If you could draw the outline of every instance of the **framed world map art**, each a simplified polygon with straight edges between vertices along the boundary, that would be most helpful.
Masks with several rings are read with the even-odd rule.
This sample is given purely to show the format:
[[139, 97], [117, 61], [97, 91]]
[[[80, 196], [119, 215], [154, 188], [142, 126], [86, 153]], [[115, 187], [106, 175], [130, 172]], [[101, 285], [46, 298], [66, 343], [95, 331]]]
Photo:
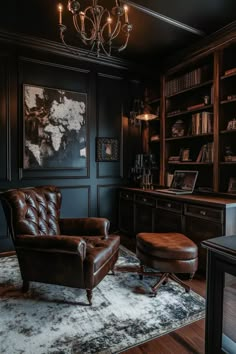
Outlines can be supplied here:
[[23, 165], [24, 169], [78, 169], [86, 167], [86, 154], [87, 132], [86, 126], [87, 94], [59, 89], [36, 86], [25, 84], [23, 86], [23, 100], [24, 108], [23, 116], [24, 120], [23, 137], [23, 156]]

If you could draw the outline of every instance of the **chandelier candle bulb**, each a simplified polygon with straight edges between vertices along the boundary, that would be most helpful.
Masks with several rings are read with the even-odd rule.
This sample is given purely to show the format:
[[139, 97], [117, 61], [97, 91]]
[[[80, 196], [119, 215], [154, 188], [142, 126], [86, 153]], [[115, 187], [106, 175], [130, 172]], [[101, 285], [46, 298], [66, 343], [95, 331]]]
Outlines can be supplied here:
[[125, 19], [125, 23], [129, 23], [128, 18], [128, 8], [125, 4], [124, 9]]
[[58, 4], [59, 18], [59, 25], [63, 24], [62, 23], [62, 13], [63, 7], [61, 3]]
[[108, 28], [108, 32], [110, 36], [111, 34], [111, 24], [112, 20], [111, 17], [109, 17], [107, 18]]

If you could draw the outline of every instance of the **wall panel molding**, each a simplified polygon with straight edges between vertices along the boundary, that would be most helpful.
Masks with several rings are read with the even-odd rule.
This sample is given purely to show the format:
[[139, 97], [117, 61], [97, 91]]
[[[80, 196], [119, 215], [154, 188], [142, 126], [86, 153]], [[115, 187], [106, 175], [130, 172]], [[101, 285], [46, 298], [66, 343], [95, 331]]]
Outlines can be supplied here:
[[61, 210], [63, 214], [63, 211], [66, 216], [61, 215], [63, 216], [61, 217], [90, 217], [91, 215], [91, 189], [90, 185], [83, 185], [85, 186], [77, 185], [71, 185], [69, 186], [58, 186], [62, 193], [62, 208]]
[[[121, 186], [118, 184], [107, 184], [101, 185], [97, 185], [97, 213], [99, 217], [105, 217], [110, 220], [111, 224], [111, 228], [113, 231], [117, 228], [118, 222], [118, 188]], [[104, 200], [106, 201], [104, 204]]]
[[0, 128], [1, 126], [0, 133], [0, 162], [1, 160], [0, 167], [1, 165], [0, 172], [0, 182], [11, 182], [11, 138], [10, 133], [11, 129], [10, 116], [10, 74], [9, 63], [10, 59], [8, 55], [0, 55], [0, 96], [1, 94], [0, 101], [0, 117], [1, 121]]

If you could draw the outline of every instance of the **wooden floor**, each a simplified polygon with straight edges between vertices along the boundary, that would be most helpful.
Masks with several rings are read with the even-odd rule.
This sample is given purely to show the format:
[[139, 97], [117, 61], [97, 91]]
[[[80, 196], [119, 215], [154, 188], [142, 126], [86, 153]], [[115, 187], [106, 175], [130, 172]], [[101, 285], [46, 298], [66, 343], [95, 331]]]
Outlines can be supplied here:
[[[204, 352], [204, 342], [205, 324], [205, 320], [200, 320], [180, 329], [136, 347], [123, 352], [121, 353], [130, 354], [188, 354], [186, 353], [203, 354]], [[204, 297], [205, 297], [206, 282], [204, 275], [196, 274], [194, 278], [191, 282], [187, 281], [185, 282], [190, 285], [192, 290]], [[127, 237], [122, 235], [121, 238], [121, 243], [128, 248], [135, 251], [135, 245], [134, 241]]]

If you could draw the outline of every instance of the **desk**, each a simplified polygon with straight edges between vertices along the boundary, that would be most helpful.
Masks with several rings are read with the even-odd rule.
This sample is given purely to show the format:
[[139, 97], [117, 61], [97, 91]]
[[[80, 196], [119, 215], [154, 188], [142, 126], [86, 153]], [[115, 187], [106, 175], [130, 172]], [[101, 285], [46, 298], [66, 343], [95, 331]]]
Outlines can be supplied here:
[[208, 239], [219, 236], [236, 234], [236, 199], [225, 198], [213, 196], [189, 195], [168, 195], [150, 190], [146, 191], [136, 188], [127, 188], [123, 187], [119, 189], [119, 227], [120, 231], [133, 237], [140, 232], [179, 232], [184, 234], [194, 241], [198, 245], [199, 257], [199, 270], [206, 271], [206, 250], [201, 247], [201, 242]]
[[207, 249], [208, 264], [207, 267], [207, 300], [206, 323], [205, 352], [207, 354], [230, 353], [236, 353], [236, 334], [235, 330], [236, 324], [236, 315], [235, 311], [236, 307], [236, 236], [231, 236], [227, 237], [220, 237], [204, 241], [201, 245]]

